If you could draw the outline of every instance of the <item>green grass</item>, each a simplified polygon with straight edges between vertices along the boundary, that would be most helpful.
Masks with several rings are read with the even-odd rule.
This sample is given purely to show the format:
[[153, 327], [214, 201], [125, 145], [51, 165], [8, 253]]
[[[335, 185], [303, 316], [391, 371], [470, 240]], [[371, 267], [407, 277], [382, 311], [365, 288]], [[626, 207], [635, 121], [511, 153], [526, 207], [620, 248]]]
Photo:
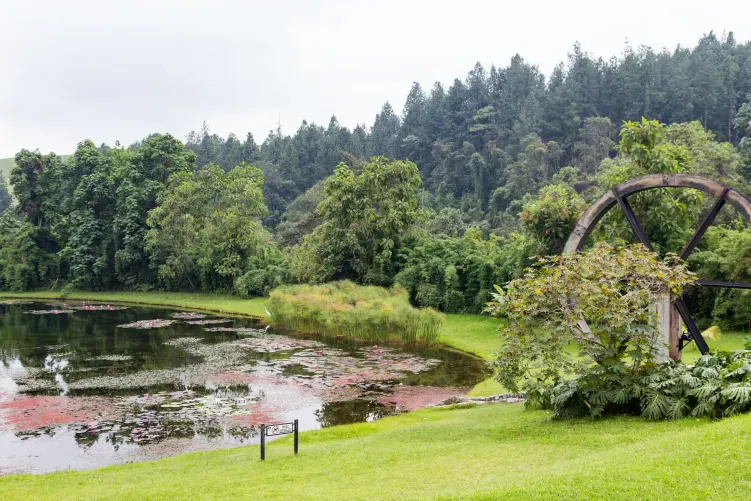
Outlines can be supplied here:
[[[715, 340], [709, 339], [705, 339], [710, 349], [710, 350], [727, 351], [731, 351], [743, 349], [745, 344], [751, 341], [751, 333], [747, 332], [732, 332], [723, 332], [719, 339]], [[701, 354], [694, 343], [691, 343], [684, 348], [682, 360], [687, 363], [691, 363], [697, 359]]]
[[260, 462], [258, 446], [185, 455], [150, 463], [139, 463], [91, 471], [64, 472], [40, 476], [16, 476], [0, 478], [0, 500], [152, 500], [175, 499], [208, 500], [260, 499], [267, 500], [504, 500], [622, 500], [747, 499], [751, 488], [751, 447], [751, 415], [719, 421], [693, 420], [654, 423], [637, 418], [551, 422], [545, 412], [524, 410], [522, 405], [501, 404], [449, 409], [428, 409], [375, 422], [337, 427], [301, 434], [299, 456], [293, 457], [289, 437], [270, 444], [266, 462]]
[[[444, 323], [444, 327], [439, 341], [443, 343], [480, 356], [486, 360], [490, 360], [498, 347], [498, 327], [501, 321], [487, 315], [459, 314], [447, 314]], [[503, 386], [492, 378], [488, 378], [474, 387], [468, 395], [479, 397], [490, 396], [508, 392]]]
[[66, 294], [53, 291], [48, 292], [38, 291], [25, 293], [0, 292], [0, 297], [33, 298], [41, 298], [55, 300], [85, 300], [139, 304], [144, 304], [168, 306], [222, 313], [262, 317], [265, 316], [264, 305], [267, 298], [259, 298], [243, 299], [235, 296], [227, 295], [200, 293], [139, 292], [73, 292]]
[[465, 351], [479, 355], [487, 360], [491, 359], [494, 353], [498, 348], [498, 333], [497, 329], [500, 323], [498, 319], [485, 315], [461, 314], [448, 314], [444, 323], [444, 327], [439, 341]]

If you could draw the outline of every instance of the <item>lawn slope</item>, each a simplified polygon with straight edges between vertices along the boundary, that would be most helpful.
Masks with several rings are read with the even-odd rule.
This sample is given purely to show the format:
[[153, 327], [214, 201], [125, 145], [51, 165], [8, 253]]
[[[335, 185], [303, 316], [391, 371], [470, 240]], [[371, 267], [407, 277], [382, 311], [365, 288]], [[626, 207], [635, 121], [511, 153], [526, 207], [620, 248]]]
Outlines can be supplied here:
[[289, 438], [271, 443], [266, 463], [259, 460], [258, 446], [191, 454], [150, 463], [141, 463], [98, 470], [0, 478], [0, 500], [153, 500], [176, 499], [209, 500], [260, 499], [269, 500], [466, 500], [534, 499], [619, 500], [747, 499], [751, 488], [751, 447], [751, 415], [714, 422], [699, 420], [651, 423], [639, 418], [616, 418], [599, 421], [550, 422], [546, 412], [524, 410], [523, 405], [498, 404], [458, 409], [427, 409], [375, 422], [337, 427], [301, 434], [299, 457], [293, 457]]

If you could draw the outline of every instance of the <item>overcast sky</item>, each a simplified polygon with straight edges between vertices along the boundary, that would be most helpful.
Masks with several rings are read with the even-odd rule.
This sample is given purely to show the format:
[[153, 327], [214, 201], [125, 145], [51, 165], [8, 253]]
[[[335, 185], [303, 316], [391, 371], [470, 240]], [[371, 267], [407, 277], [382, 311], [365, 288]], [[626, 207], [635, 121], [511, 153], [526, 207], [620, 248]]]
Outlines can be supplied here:
[[70, 154], [80, 140], [128, 144], [152, 132], [169, 132], [182, 139], [205, 120], [218, 134], [253, 132], [259, 144], [281, 116], [284, 132], [293, 133], [303, 118], [325, 125], [333, 113], [343, 125], [370, 124], [386, 99], [400, 112], [411, 83], [418, 80], [427, 90], [437, 79], [448, 84], [456, 77], [463, 78], [476, 62], [505, 66], [516, 52], [548, 74], [578, 39], [586, 51], [606, 58], [621, 52], [627, 39], [631, 44], [673, 49], [678, 44], [693, 46], [703, 33], [733, 31], [740, 42], [751, 38], [751, 0], [728, 0], [715, 4], [697, 0], [608, 2], [579, 0], [453, 1], [349, 1], [327, 0], [270, 1], [64, 0], [0, 0], [0, 158], [11, 156], [22, 147]]

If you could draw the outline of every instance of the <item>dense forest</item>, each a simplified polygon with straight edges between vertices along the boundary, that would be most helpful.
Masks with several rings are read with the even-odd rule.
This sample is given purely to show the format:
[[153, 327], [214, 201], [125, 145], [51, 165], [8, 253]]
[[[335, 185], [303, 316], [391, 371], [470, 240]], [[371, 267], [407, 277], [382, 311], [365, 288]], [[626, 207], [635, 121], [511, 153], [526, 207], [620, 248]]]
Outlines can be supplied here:
[[[277, 128], [258, 145], [253, 135], [218, 137], [206, 125], [188, 135], [185, 144], [168, 134], [154, 134], [128, 147], [82, 141], [70, 158], [27, 150], [18, 153], [9, 179], [0, 183], [0, 288], [10, 290], [48, 288], [205, 290], [256, 296], [282, 284], [349, 278], [361, 283], [405, 286], [415, 304], [450, 311], [480, 312], [494, 284], [504, 284], [541, 256], [558, 252], [586, 203], [617, 183], [641, 173], [690, 172], [718, 179], [749, 195], [751, 191], [751, 43], [737, 43], [732, 33], [718, 37], [710, 32], [695, 47], [656, 52], [647, 47], [631, 48], [608, 60], [593, 57], [577, 45], [548, 77], [517, 54], [506, 68], [476, 66], [463, 78], [427, 89], [414, 82], [400, 113], [386, 102], [371, 124], [348, 129], [332, 117], [326, 127], [304, 121], [292, 135]], [[634, 204], [659, 252], [678, 251], [712, 201], [691, 190], [680, 193], [639, 195]], [[698, 272], [718, 279], [751, 280], [751, 235], [728, 209], [689, 263]], [[743, 292], [700, 292], [691, 301], [705, 320], [746, 328], [751, 321], [750, 309], [732, 307], [744, 299]], [[616, 243], [630, 241], [630, 232], [618, 215], [603, 219], [596, 237]]]

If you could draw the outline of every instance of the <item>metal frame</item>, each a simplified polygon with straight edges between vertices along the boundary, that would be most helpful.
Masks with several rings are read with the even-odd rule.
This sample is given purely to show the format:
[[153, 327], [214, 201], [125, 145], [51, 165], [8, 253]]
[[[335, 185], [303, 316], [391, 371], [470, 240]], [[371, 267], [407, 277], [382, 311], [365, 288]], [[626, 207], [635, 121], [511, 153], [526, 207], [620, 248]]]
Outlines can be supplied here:
[[[265, 461], [266, 443], [266, 436], [274, 436], [294, 434], [293, 445], [294, 454], [297, 455], [299, 448], [299, 422], [297, 418], [291, 422], [281, 423], [273, 425], [260, 424], [260, 459]], [[269, 427], [281, 426], [283, 425], [292, 425], [292, 431], [288, 432], [275, 432], [269, 431]]]
[[[704, 177], [681, 174], [659, 174], [639, 177], [620, 184], [603, 195], [588, 208], [577, 223], [564, 248], [563, 253], [574, 253], [580, 250], [585, 240], [597, 223], [616, 203], [624, 214], [637, 240], [649, 249], [654, 250], [645, 232], [627, 200], [628, 196], [645, 190], [671, 187], [680, 188], [692, 188], [716, 196], [717, 200], [681, 253], [680, 258], [684, 260], [691, 254], [724, 205], [728, 202], [738, 210], [747, 222], [751, 223], [751, 203], [738, 192], [716, 181]], [[694, 341], [702, 354], [708, 353], [709, 349], [690, 313], [686, 304], [682, 297], [675, 297], [672, 301], [689, 331], [689, 335], [680, 337], [678, 349], [682, 350], [687, 342]], [[751, 283], [740, 283], [705, 280], [699, 280], [699, 286], [751, 289]]]

